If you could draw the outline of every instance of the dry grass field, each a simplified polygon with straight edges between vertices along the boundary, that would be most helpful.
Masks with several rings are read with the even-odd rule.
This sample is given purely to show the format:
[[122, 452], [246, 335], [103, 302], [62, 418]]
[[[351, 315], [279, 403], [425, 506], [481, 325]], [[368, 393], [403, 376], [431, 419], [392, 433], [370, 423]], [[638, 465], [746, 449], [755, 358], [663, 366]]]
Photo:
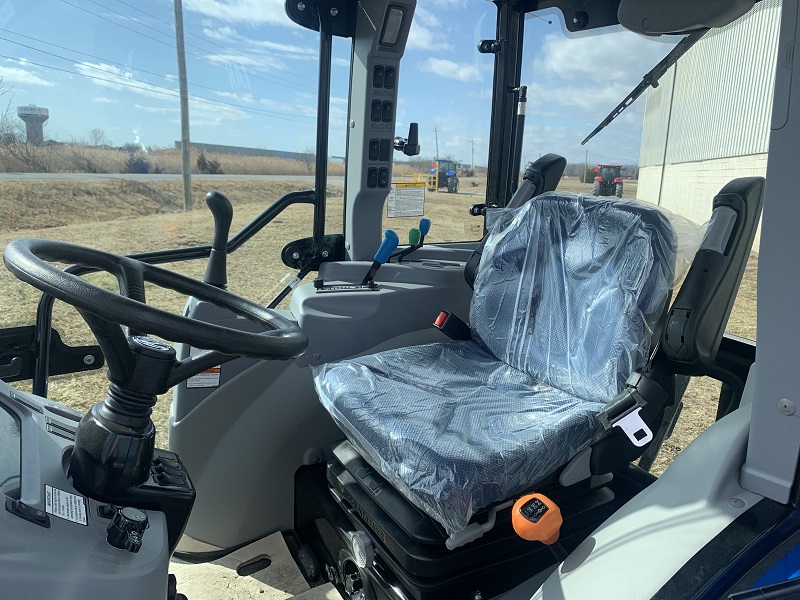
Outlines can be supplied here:
[[[137, 163], [140, 167], [146, 163], [148, 167], [148, 172], [173, 174], [182, 173], [181, 152], [176, 148], [154, 149], [148, 152], [136, 151], [132, 153], [125, 150], [110, 147], [68, 143], [31, 147], [22, 146], [16, 153], [7, 146], [0, 145], [0, 170], [11, 172], [43, 171], [57, 173], [131, 173], [129, 159], [133, 156], [142, 160]], [[304, 160], [207, 152], [203, 154], [207, 161], [216, 161], [223, 174], [264, 175], [313, 175], [313, 155]], [[328, 167], [330, 175], [344, 175], [344, 164], [340, 161], [329, 163]], [[192, 149], [190, 163], [193, 173], [198, 173], [198, 151]], [[410, 170], [410, 166], [404, 163], [397, 163], [394, 169], [396, 173]]]
[[[210, 243], [213, 221], [202, 200], [210, 182], [197, 180], [193, 186], [195, 211], [186, 213], [181, 210], [180, 181], [143, 182], [115, 180], [111, 181], [21, 181], [0, 183], [0, 246], [18, 237], [42, 237], [87, 245], [122, 254]], [[259, 303], [267, 303], [294, 273], [279, 263], [280, 249], [288, 242], [311, 234], [311, 208], [304, 206], [287, 209], [269, 226], [229, 258], [229, 289]], [[433, 224], [427, 241], [436, 242], [476, 239], [481, 235], [481, 220], [467, 216], [468, 205], [481, 201], [485, 188], [485, 179], [462, 179], [459, 194], [427, 193], [425, 211]], [[702, 379], [693, 381], [685, 397], [686, 405], [673, 437], [666, 442], [654, 470], [659, 474], [678, 452], [713, 421], [720, 385]], [[227, 180], [222, 176], [212, 184], [231, 198], [235, 211], [232, 232], [248, 222], [286, 191], [309, 187], [301, 182]], [[33, 323], [39, 293], [15, 279], [7, 270], [0, 271], [0, 327]], [[106, 382], [102, 372], [51, 377], [49, 397], [84, 411], [105, 395]], [[755, 338], [755, 297], [757, 256], [750, 261], [728, 329], [738, 335]], [[69, 344], [94, 342], [76, 311], [57, 302], [55, 312], [55, 326]], [[170, 292], [148, 288], [148, 302], [178, 312], [186, 299]], [[153, 415], [159, 434], [159, 444], [165, 445], [170, 394], [161, 397]], [[342, 199], [334, 195], [328, 201], [327, 232], [341, 231]], [[206, 261], [192, 261], [168, 266], [179, 272], [201, 279]], [[402, 240], [409, 228], [418, 225], [418, 218], [385, 219], [385, 224], [397, 230]], [[565, 180], [560, 188], [569, 191], [587, 191], [589, 187], [574, 180]], [[89, 278], [101, 285], [115, 288], [112, 277], [98, 274]], [[635, 197], [636, 185], [626, 184], [626, 196]], [[16, 385], [25, 389], [27, 381]]]

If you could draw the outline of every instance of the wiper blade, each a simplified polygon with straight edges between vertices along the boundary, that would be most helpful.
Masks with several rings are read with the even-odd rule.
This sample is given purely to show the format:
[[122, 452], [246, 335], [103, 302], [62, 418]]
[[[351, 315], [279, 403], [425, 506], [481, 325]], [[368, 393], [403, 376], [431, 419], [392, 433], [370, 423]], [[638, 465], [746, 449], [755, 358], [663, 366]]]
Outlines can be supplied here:
[[657, 87], [659, 80], [673, 64], [677, 62], [681, 56], [707, 33], [710, 29], [702, 29], [686, 35], [672, 50], [669, 54], [644, 76], [641, 83], [628, 94], [625, 99], [616, 106], [612, 112], [581, 142], [582, 146], [608, 125], [646, 91], [650, 87]]

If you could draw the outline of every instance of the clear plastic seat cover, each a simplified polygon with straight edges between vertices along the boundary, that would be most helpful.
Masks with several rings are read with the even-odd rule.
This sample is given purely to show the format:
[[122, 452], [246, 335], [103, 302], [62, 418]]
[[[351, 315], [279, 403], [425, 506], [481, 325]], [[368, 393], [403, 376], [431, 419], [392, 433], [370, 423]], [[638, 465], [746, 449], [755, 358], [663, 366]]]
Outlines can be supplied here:
[[[442, 524], [451, 535], [464, 529], [475, 512], [527, 490], [571, 459], [596, 436], [600, 428], [596, 415], [621, 391], [628, 376], [646, 363], [654, 328], [663, 311], [675, 279], [679, 240], [670, 218], [653, 205], [624, 200], [548, 192], [499, 217], [488, 239], [476, 278], [470, 317], [473, 341], [451, 341], [397, 349], [355, 359], [326, 364], [314, 369], [315, 384], [321, 401], [353, 444], [407, 499]], [[693, 240], [687, 244], [692, 254], [699, 242], [699, 228], [681, 220], [679, 230]]]

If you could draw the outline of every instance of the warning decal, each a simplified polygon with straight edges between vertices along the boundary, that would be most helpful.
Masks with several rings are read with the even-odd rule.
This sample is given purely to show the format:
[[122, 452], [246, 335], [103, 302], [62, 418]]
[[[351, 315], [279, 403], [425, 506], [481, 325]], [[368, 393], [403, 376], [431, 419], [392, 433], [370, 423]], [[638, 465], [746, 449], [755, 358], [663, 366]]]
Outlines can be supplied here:
[[45, 494], [46, 498], [45, 507], [47, 513], [66, 520], [83, 525], [88, 525], [87, 516], [87, 502], [85, 497], [67, 492], [45, 484]]
[[217, 366], [190, 377], [187, 381], [187, 388], [198, 388], [219, 387], [220, 383], [221, 366]]
[[[220, 385], [221, 365], [217, 365], [189, 378], [186, 382], [187, 388], [206, 388], [219, 387]], [[194, 356], [204, 351], [193, 347], [192, 346], [190, 349], [190, 356]]]

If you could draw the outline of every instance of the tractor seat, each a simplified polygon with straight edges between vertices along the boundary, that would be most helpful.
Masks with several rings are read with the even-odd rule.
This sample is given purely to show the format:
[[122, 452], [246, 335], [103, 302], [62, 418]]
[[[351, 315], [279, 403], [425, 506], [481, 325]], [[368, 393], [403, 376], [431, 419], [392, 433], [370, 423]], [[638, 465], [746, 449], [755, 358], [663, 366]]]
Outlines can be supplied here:
[[675, 277], [677, 238], [671, 221], [654, 206], [628, 201], [552, 192], [544, 194], [502, 217], [488, 238], [477, 273], [470, 314], [472, 339], [401, 348], [355, 359], [326, 364], [314, 369], [315, 385], [325, 407], [358, 450], [406, 499], [442, 524], [450, 536], [463, 532], [477, 511], [520, 494], [562, 466], [603, 432], [597, 416], [623, 390], [630, 375], [647, 364], [653, 333], [664, 311]]

